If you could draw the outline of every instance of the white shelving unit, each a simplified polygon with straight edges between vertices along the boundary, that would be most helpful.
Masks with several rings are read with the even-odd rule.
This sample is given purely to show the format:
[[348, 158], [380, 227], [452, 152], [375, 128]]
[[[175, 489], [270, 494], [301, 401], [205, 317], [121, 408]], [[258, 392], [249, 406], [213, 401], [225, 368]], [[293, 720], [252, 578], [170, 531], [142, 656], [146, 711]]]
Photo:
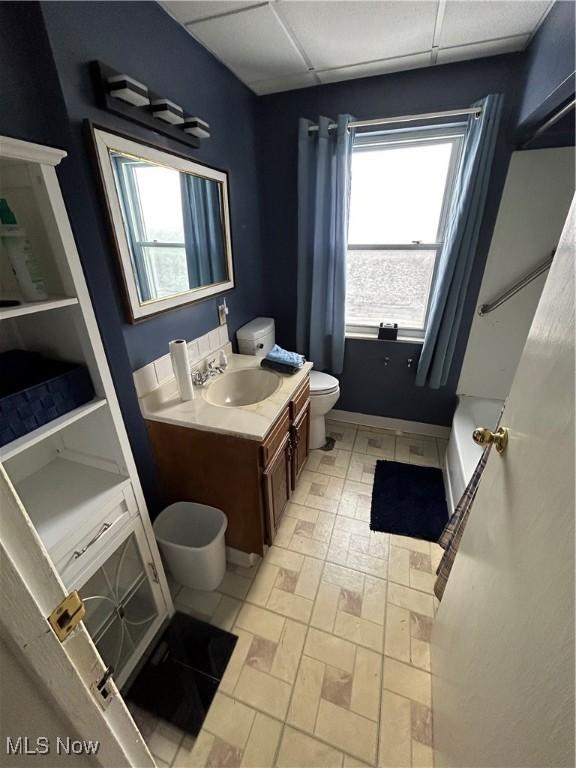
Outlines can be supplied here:
[[[174, 610], [89, 295], [54, 168], [65, 158], [65, 152], [0, 136], [0, 197], [6, 197], [18, 220], [26, 229], [39, 263], [51, 299], [0, 309], [0, 352], [15, 349], [37, 351], [54, 358], [81, 363], [89, 370], [96, 394], [95, 399], [1, 447], [0, 461], [13, 485], [14, 490], [67, 587], [91, 591], [98, 574], [121, 568], [122, 572], [137, 562], [136, 592], [115, 596], [136, 609], [143, 595], [151, 617], [135, 637], [128, 624], [122, 627], [122, 649], [112, 650], [110, 629], [94, 638], [106, 664], [114, 663], [109, 654], [122, 659], [114, 677], [121, 686], [155, 635]], [[16, 292], [5, 265], [0, 264], [3, 291]]]

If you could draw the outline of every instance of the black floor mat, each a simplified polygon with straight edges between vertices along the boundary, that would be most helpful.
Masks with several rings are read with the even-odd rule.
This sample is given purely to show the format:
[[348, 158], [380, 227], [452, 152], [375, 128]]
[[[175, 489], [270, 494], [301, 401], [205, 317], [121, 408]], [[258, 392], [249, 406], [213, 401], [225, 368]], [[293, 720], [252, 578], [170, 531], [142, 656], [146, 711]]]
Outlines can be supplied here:
[[129, 689], [125, 699], [194, 736], [198, 734], [238, 639], [235, 635], [181, 613], [176, 613], [140, 672]]
[[386, 532], [436, 542], [448, 520], [448, 515], [442, 471], [436, 468], [386, 461], [377, 461], [372, 496], [370, 529], [374, 531]]

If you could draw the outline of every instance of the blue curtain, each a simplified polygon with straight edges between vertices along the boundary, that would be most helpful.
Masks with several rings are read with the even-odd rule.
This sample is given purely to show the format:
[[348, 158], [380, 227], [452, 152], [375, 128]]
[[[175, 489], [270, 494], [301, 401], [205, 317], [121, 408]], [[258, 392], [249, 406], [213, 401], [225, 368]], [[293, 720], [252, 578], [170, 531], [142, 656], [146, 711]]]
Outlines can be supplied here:
[[215, 181], [185, 173], [180, 173], [185, 244], [190, 289], [227, 280], [227, 265], [225, 255], [221, 206], [219, 185]]
[[483, 215], [502, 108], [502, 95], [497, 94], [488, 96], [472, 105], [483, 107], [480, 117], [470, 116], [444, 242], [433, 289], [424, 342], [417, 370], [416, 383], [436, 389], [446, 384], [461, 324], [466, 294], [475, 257], [481, 223]]
[[298, 216], [297, 341], [298, 349], [312, 361], [317, 369], [339, 374], [343, 370], [345, 335], [345, 284], [348, 223], [353, 132], [349, 127], [350, 115], [339, 115], [336, 130], [329, 131], [330, 118], [319, 118], [319, 131], [309, 132], [310, 121], [303, 119], [299, 120], [298, 193]]

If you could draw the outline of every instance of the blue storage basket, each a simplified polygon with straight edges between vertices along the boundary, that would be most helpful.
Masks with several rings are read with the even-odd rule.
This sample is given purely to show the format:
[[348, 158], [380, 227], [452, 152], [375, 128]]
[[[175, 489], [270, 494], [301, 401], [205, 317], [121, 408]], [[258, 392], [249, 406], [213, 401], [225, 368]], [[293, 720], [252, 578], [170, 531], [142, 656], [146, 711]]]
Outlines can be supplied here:
[[82, 364], [53, 360], [36, 353], [19, 350], [14, 350], [0, 354], [0, 447], [65, 414], [94, 398], [94, 389], [87, 369]]

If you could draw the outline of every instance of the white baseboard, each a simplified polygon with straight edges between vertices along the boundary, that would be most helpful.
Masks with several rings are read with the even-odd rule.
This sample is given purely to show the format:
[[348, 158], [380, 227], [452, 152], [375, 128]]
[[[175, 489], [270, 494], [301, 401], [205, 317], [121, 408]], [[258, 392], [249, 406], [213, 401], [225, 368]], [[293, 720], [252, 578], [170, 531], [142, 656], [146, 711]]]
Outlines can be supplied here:
[[228, 562], [242, 567], [249, 568], [257, 564], [261, 559], [259, 555], [255, 553], [247, 553], [228, 546], [226, 548], [226, 558]]
[[327, 419], [345, 423], [350, 423], [365, 426], [424, 435], [448, 439], [451, 431], [449, 427], [386, 417], [345, 411], [334, 409], [327, 414]]

